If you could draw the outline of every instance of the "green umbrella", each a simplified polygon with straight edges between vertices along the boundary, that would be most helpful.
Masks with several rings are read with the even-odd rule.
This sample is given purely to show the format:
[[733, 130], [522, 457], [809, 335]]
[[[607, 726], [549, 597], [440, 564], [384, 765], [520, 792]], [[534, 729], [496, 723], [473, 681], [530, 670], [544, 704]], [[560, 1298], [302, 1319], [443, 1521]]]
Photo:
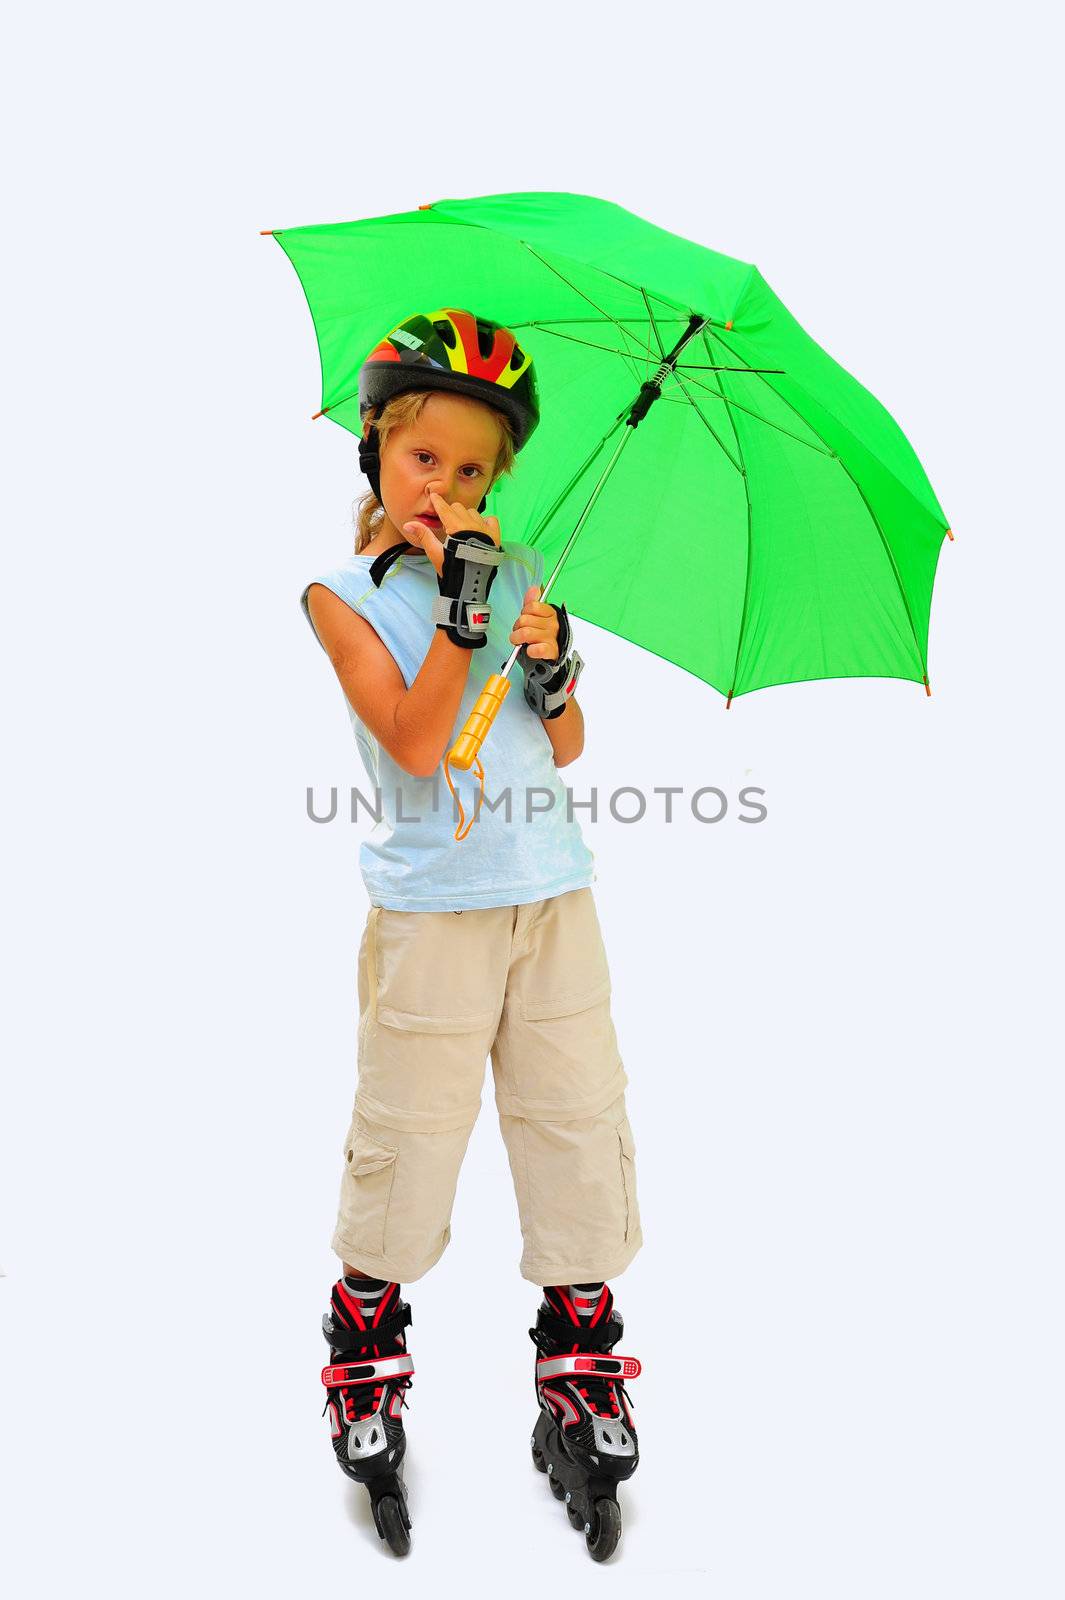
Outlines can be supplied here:
[[927, 642], [933, 580], [947, 521], [916, 454], [887, 410], [807, 335], [754, 266], [674, 235], [605, 200], [566, 193], [532, 192], [438, 201], [410, 212], [344, 223], [271, 231], [299, 275], [314, 322], [322, 368], [322, 414], [359, 436], [358, 369], [383, 332], [419, 308], [461, 306], [515, 329], [537, 368], [543, 416], [514, 473], [493, 489], [489, 509], [515, 537], [544, 551], [547, 596], [564, 559], [566, 609], [682, 667], [733, 698], [770, 685], [834, 677], [890, 677], [922, 683], [928, 693]]

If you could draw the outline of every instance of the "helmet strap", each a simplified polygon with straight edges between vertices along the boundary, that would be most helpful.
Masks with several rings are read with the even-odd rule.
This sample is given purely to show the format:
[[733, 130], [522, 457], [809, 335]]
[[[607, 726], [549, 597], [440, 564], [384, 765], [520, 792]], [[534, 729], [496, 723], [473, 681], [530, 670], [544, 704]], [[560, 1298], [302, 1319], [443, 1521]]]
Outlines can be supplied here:
[[365, 475], [376, 498], [380, 501], [380, 439], [376, 424], [371, 424], [368, 437], [359, 437], [358, 444], [359, 465], [361, 470]]

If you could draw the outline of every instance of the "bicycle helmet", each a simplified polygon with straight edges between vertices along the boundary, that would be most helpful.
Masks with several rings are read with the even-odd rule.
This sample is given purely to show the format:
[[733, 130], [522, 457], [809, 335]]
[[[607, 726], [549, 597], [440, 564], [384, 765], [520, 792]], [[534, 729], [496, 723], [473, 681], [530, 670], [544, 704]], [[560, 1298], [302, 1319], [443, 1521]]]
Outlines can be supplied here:
[[[444, 308], [428, 314], [415, 313], [396, 325], [369, 354], [359, 370], [359, 397], [360, 419], [398, 394], [409, 391], [440, 390], [460, 393], [475, 398], [503, 413], [513, 425], [516, 451], [524, 447], [539, 421], [537, 385], [532, 359], [521, 347], [513, 333], [500, 324], [460, 309]], [[359, 461], [375, 495], [380, 499], [380, 462], [378, 429], [373, 425], [367, 437], [359, 439]]]

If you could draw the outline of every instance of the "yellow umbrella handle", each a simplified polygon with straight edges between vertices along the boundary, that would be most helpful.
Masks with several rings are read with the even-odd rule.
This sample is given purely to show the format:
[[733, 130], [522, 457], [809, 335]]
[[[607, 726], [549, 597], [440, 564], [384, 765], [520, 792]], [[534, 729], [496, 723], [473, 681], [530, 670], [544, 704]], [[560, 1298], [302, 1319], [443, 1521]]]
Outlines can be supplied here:
[[470, 770], [511, 686], [509, 680], [499, 674], [493, 674], [487, 681], [468, 718], [462, 731], [448, 755], [448, 762], [461, 770]]

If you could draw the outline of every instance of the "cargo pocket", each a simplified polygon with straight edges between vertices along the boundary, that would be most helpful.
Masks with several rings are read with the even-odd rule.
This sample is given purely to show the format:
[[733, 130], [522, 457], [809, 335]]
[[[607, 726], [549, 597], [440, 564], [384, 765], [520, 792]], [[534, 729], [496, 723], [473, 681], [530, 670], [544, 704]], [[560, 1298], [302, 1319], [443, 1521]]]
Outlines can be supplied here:
[[403, 1032], [437, 1035], [461, 1035], [480, 1031], [496, 1025], [499, 1008], [491, 994], [493, 984], [469, 939], [460, 938], [448, 912], [400, 912], [377, 907], [372, 940], [371, 1001], [374, 1020], [384, 1027]]
[[500, 1112], [542, 1121], [567, 1122], [601, 1114], [621, 1096], [627, 1081], [611, 1016], [609, 974], [580, 989], [509, 999], [495, 1044], [497, 1103]]
[[342, 1232], [356, 1248], [379, 1257], [385, 1253], [386, 1227], [398, 1152], [378, 1142], [356, 1127], [352, 1131], [345, 1149], [346, 1166]]
[[523, 1002], [522, 1011], [526, 1021], [544, 1021], [573, 1016], [590, 1009], [611, 996], [611, 978], [607, 975], [594, 982], [592, 987], [542, 1000], [529, 999]]
[[617, 1129], [625, 1208], [625, 1241], [630, 1242], [640, 1231], [640, 1220], [636, 1194], [635, 1171], [635, 1146], [630, 1126], [626, 1117], [618, 1124]]

